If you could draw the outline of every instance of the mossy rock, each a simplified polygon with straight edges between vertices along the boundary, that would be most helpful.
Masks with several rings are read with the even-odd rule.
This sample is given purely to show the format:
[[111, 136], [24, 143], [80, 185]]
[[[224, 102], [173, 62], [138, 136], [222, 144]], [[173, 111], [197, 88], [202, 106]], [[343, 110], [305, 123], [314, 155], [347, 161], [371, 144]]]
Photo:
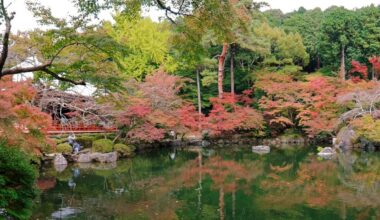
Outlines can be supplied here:
[[95, 152], [108, 153], [113, 151], [113, 142], [111, 140], [105, 139], [101, 139], [94, 141], [92, 144], [92, 150]]
[[133, 145], [129, 145], [118, 143], [119, 144], [115, 144], [114, 149], [116, 151], [123, 156], [132, 156], [135, 150], [135, 147]]
[[72, 152], [72, 148], [70, 144], [66, 143], [60, 143], [62, 144], [58, 144], [56, 148], [56, 151], [59, 153], [70, 153]]

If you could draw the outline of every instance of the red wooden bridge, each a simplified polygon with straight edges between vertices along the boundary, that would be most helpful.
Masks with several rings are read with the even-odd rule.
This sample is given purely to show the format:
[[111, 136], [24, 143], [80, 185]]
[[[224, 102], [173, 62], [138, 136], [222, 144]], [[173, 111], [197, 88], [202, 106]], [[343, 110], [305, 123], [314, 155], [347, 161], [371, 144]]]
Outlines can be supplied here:
[[84, 133], [111, 133], [116, 132], [119, 130], [115, 127], [106, 127], [95, 125], [89, 125], [79, 124], [67, 126], [63, 126], [63, 125], [58, 123], [54, 123], [44, 131], [47, 132], [45, 133], [54, 135], [55, 134], [68, 134], [73, 133], [77, 134]]

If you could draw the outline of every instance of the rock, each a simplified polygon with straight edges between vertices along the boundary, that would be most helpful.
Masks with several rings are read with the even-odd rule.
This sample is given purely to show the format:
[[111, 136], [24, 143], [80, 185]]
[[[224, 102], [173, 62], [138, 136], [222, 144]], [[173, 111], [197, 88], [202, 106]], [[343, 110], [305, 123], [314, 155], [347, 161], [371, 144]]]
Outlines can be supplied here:
[[320, 156], [331, 155], [336, 154], [336, 153], [334, 149], [330, 147], [326, 147], [322, 149], [318, 154]]
[[259, 145], [257, 146], [253, 146], [252, 148], [252, 152], [259, 154], [266, 154], [270, 152], [270, 147], [265, 145]]
[[77, 160], [76, 158], [76, 162], [81, 163], [88, 163], [92, 161], [92, 158], [90, 153], [85, 153], [87, 154], [79, 154]]
[[92, 159], [99, 162], [104, 163], [109, 163], [116, 162], [118, 157], [117, 152], [112, 152], [108, 153], [93, 153], [91, 156]]
[[356, 134], [354, 130], [350, 127], [344, 127], [337, 133], [336, 143], [340, 148], [344, 149], [348, 149], [353, 147], [353, 142], [354, 142], [356, 138]]
[[54, 158], [53, 163], [55, 165], [67, 165], [67, 161], [63, 155], [61, 154], [56, 154]]
[[100, 153], [96, 152], [92, 153], [85, 153], [77, 155], [76, 156], [74, 160], [75, 162], [80, 163], [89, 163], [95, 161], [95, 162], [108, 163], [112, 163], [117, 161], [118, 157], [118, 155], [116, 151], [108, 153]]

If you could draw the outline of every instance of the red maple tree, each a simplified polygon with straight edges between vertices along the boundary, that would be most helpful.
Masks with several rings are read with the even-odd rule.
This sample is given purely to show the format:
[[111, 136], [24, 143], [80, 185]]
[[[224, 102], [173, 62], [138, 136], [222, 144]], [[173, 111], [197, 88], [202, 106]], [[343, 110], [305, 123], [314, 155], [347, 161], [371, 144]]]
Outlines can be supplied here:
[[17, 146], [39, 155], [46, 147], [54, 145], [50, 139], [46, 138], [44, 131], [51, 123], [51, 119], [49, 115], [41, 112], [39, 108], [33, 106], [32, 101], [36, 95], [36, 91], [32, 86], [30, 81], [14, 82], [9, 78], [5, 77], [0, 80], [0, 138], [5, 140], [12, 146]]
[[358, 82], [362, 80], [367, 80], [368, 78], [368, 67], [365, 65], [360, 63], [360, 62], [353, 60], [351, 63], [352, 67], [350, 71], [349, 72], [350, 77], [353, 82]]

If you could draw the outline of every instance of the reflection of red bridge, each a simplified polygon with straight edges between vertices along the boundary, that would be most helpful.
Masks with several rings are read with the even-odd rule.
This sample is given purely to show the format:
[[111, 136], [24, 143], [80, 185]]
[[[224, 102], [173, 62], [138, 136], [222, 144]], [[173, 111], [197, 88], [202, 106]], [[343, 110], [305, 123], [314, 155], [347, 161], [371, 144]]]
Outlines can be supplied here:
[[111, 133], [116, 132], [118, 131], [116, 127], [106, 127], [95, 125], [86, 125], [82, 124], [70, 125], [66, 125], [64, 126], [60, 124], [52, 124], [49, 128], [45, 129], [48, 134], [60, 134], [79, 133]]

